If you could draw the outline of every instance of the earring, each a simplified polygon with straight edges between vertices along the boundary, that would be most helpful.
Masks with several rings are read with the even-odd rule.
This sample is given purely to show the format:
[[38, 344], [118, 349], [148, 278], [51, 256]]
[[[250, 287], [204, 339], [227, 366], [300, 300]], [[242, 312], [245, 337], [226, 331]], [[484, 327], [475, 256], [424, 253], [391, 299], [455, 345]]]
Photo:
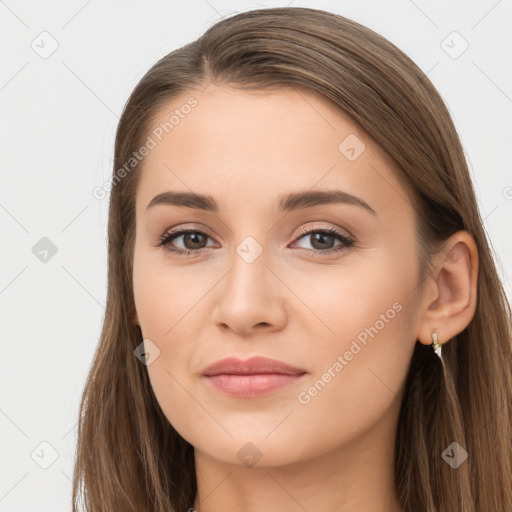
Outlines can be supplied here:
[[432, 346], [434, 351], [440, 360], [442, 360], [442, 355], [441, 344], [438, 343], [438, 337], [436, 332], [434, 331], [432, 334]]

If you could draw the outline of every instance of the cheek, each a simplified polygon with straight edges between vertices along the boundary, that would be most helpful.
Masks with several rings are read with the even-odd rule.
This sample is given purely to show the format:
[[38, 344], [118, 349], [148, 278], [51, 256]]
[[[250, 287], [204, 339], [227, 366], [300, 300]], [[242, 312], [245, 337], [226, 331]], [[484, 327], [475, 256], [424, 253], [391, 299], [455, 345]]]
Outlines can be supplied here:
[[[414, 335], [407, 316], [412, 311], [408, 302], [397, 294], [391, 293], [387, 296], [368, 295], [370, 300], [364, 304], [341, 300], [346, 309], [337, 309], [338, 317], [333, 310], [331, 325], [337, 336], [325, 336], [315, 344], [311, 364], [315, 370], [308, 381], [302, 385], [294, 398], [294, 419], [276, 431], [275, 444], [286, 443], [289, 436], [293, 437], [298, 445], [305, 446], [303, 456], [308, 456], [312, 453], [342, 445], [348, 446], [375, 425], [388, 422], [389, 430], [397, 428], [392, 422], [398, 417], [403, 388], [414, 346]], [[309, 437], [315, 432], [314, 438]]]
[[406, 305], [410, 298], [409, 293], [414, 289], [415, 271], [414, 266], [394, 254], [376, 250], [367, 252], [361, 257], [348, 258], [338, 266], [318, 268], [294, 276], [289, 269], [282, 269], [283, 280], [293, 284], [293, 293], [299, 300], [291, 299], [294, 308], [304, 313], [298, 317], [303, 329], [310, 330], [313, 322], [317, 324], [316, 332], [324, 341], [320, 345], [341, 350], [346, 342], [357, 337], [363, 342], [370, 336], [367, 330], [376, 324], [378, 332], [390, 331], [388, 325], [399, 323]]
[[194, 410], [196, 404], [191, 396], [192, 389], [190, 383], [192, 368], [191, 361], [198, 349], [195, 344], [204, 321], [199, 319], [197, 315], [201, 313], [203, 304], [200, 300], [211, 285], [205, 280], [193, 280], [194, 273], [165, 264], [165, 258], [142, 254], [135, 253], [133, 283], [134, 296], [137, 313], [145, 345], [149, 339], [158, 349], [158, 355], [147, 367], [150, 382], [157, 400], [168, 420], [183, 437], [188, 440], [188, 433], [195, 431], [194, 419], [201, 416], [201, 409]]
[[[311, 344], [314, 348], [314, 359], [310, 360], [315, 373], [304, 388], [301, 403], [308, 412], [306, 421], [316, 422], [315, 418], [327, 417], [339, 427], [342, 423], [346, 431], [352, 428], [361, 428], [366, 423], [375, 419], [394, 403], [400, 393], [407, 372], [415, 342], [414, 322], [415, 308], [414, 297], [415, 267], [393, 254], [374, 253], [373, 264], [368, 264], [370, 257], [366, 260], [364, 265], [339, 268], [333, 275], [319, 276], [315, 280], [305, 279], [293, 290], [301, 297], [308, 297], [304, 300], [313, 314], [306, 312], [298, 329], [311, 334], [315, 332], [315, 337]], [[333, 403], [340, 406], [333, 409]]]
[[134, 258], [133, 287], [134, 299], [138, 317], [144, 337], [166, 340], [171, 338], [178, 322], [187, 321], [185, 316], [198, 300], [201, 286], [192, 278], [193, 274], [182, 269], [176, 265], [172, 266], [158, 251], [162, 252], [165, 250], [160, 248], [149, 251], [136, 250]]

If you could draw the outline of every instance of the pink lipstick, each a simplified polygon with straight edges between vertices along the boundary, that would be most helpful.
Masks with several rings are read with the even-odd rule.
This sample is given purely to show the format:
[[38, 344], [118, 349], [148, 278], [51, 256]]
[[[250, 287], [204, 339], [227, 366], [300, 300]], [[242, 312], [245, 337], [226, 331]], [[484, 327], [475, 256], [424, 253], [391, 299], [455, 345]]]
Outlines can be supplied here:
[[202, 374], [212, 386], [219, 391], [231, 396], [248, 398], [261, 396], [293, 384], [302, 379], [308, 373], [303, 369], [294, 367], [283, 362], [259, 356], [254, 356], [245, 361], [231, 357], [218, 361], [205, 369]]

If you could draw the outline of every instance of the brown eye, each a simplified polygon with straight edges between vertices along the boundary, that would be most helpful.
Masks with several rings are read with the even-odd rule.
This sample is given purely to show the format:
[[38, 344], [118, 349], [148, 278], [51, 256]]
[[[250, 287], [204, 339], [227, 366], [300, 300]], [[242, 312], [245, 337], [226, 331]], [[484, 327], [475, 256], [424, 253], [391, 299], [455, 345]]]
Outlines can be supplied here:
[[[354, 240], [339, 232], [333, 228], [326, 229], [316, 229], [307, 231], [297, 240], [309, 240], [313, 250], [308, 248], [302, 248], [309, 254], [329, 254], [342, 251], [350, 248], [354, 244]], [[333, 244], [337, 238], [342, 243], [334, 246], [334, 245]]]
[[[198, 253], [207, 246], [205, 245], [210, 237], [204, 232], [197, 230], [178, 230], [163, 235], [160, 239], [158, 246], [160, 246], [171, 252], [178, 254], [190, 255], [193, 253]], [[171, 246], [171, 243], [180, 238], [184, 239], [182, 241], [183, 248], [176, 248]]]

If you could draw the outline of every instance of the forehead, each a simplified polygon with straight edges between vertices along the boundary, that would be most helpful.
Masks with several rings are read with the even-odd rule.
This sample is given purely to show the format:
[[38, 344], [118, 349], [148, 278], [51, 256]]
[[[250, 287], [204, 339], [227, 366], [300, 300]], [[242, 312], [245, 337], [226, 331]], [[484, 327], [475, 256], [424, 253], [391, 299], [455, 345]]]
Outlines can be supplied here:
[[218, 198], [221, 206], [243, 208], [256, 202], [262, 206], [273, 204], [273, 198], [296, 190], [337, 188], [361, 197], [377, 210], [396, 205], [398, 197], [407, 204], [407, 194], [395, 176], [392, 159], [347, 116], [318, 95], [290, 88], [267, 91], [243, 91], [235, 88], [211, 84], [203, 91], [193, 90], [182, 93], [158, 111], [154, 117], [150, 134], [155, 144], [142, 161], [142, 173], [137, 194], [137, 210], [142, 212], [154, 195], [169, 190], [187, 191], [212, 195]]

